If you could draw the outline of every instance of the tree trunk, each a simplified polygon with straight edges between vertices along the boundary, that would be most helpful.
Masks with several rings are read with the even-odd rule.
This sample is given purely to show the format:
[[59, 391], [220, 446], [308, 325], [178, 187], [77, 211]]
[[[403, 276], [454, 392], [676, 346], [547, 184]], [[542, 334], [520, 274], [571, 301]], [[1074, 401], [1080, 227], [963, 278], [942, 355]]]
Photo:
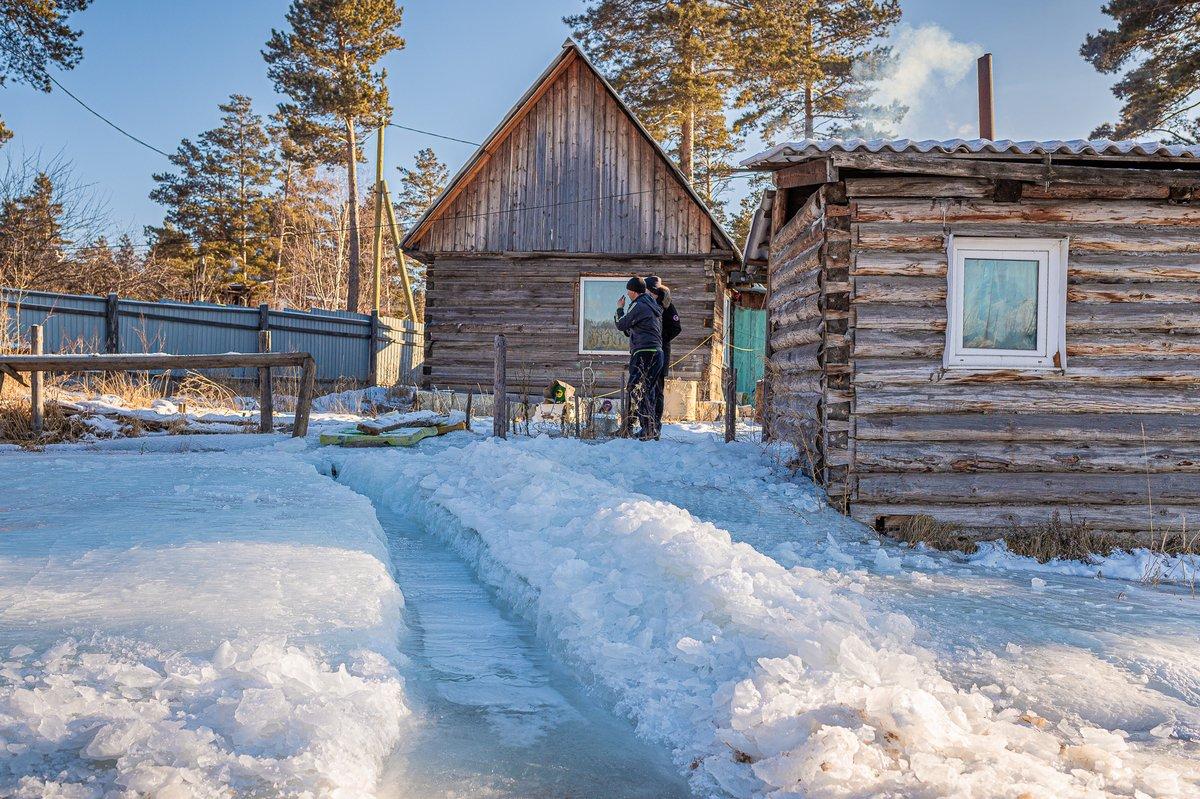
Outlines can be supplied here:
[[279, 301], [280, 276], [282, 271], [283, 255], [285, 241], [287, 209], [293, 165], [290, 160], [286, 162], [285, 175], [280, 202], [278, 208], [279, 233], [275, 267], [272, 281], [275, 301]]
[[[810, 139], [814, 137], [815, 123], [813, 101], [813, 80], [811, 71], [805, 79], [804, 98], [804, 137]], [[812, 70], [813, 58], [813, 33], [812, 12], [810, 11], [806, 17], [805, 34], [805, 58], [807, 67]]]
[[356, 313], [359, 309], [360, 277], [360, 257], [358, 219], [357, 145], [355, 123], [351, 117], [346, 120], [347, 134], [348, 219], [348, 265], [346, 310]]
[[695, 127], [695, 108], [693, 103], [689, 101], [682, 119], [680, 135], [680, 166], [689, 183], [693, 181], [694, 175], [694, 149]]
[[804, 136], [809, 139], [814, 138], [814, 123], [813, 92], [811, 82], [806, 82], [804, 93]]

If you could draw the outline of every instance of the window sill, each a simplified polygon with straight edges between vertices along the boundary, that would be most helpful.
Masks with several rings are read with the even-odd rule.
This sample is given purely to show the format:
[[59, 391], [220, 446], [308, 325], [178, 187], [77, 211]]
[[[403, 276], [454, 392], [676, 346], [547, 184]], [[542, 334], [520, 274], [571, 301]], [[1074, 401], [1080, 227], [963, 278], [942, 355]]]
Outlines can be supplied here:
[[988, 382], [1006, 379], [1033, 379], [1063, 377], [1066, 373], [1065, 368], [1051, 367], [991, 367], [969, 366], [941, 366], [931, 376], [931, 382]]

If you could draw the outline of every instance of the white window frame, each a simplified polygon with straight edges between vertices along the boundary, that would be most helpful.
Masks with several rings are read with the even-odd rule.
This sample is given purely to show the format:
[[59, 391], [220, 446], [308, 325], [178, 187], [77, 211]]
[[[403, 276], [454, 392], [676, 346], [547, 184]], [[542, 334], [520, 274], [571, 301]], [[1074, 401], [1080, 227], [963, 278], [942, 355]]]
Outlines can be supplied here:
[[[586, 283], [600, 281], [628, 281], [628, 275], [589, 275], [579, 277], [578, 292], [577, 348], [580, 355], [628, 355], [628, 349], [614, 350], [589, 350], [584, 348], [584, 296]], [[615, 316], [615, 305], [612, 310]]]
[[[947, 321], [943, 365], [947, 369], [1015, 369], [1048, 370], [1065, 368], [1065, 342], [1066, 280], [1069, 241], [1065, 238], [1035, 238], [965, 237], [951, 235], [948, 240], [947, 303]], [[962, 346], [964, 314], [964, 270], [966, 258], [978, 258], [1036, 260], [1039, 264], [1038, 277], [1038, 345], [1035, 351], [968, 348]]]

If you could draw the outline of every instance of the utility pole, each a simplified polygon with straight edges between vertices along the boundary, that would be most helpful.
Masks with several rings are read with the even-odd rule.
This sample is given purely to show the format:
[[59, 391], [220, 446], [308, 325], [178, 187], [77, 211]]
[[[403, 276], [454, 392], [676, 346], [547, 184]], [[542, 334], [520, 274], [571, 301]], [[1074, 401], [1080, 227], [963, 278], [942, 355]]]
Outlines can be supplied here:
[[373, 248], [373, 301], [372, 308], [377, 314], [380, 310], [381, 298], [381, 274], [382, 270], [384, 210], [383, 205], [385, 201], [389, 201], [384, 192], [383, 162], [384, 158], [384, 137], [385, 123], [381, 118], [377, 131], [377, 148], [375, 194], [375, 222]]
[[407, 270], [406, 259], [401, 244], [401, 237], [394, 208], [385, 180], [381, 182], [383, 198], [386, 204], [384, 209], [387, 214], [395, 251], [395, 255], [404, 289], [409, 319], [416, 323], [417, 317], [410, 276]]

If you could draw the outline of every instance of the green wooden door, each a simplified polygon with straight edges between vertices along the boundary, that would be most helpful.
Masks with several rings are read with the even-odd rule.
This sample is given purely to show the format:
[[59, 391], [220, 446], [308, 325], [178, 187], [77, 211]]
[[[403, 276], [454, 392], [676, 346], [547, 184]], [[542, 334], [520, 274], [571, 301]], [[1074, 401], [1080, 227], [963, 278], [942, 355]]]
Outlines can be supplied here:
[[734, 364], [737, 370], [737, 391], [748, 396], [752, 402], [756, 383], [763, 377], [766, 346], [766, 337], [767, 315], [766, 311], [736, 307], [735, 312], [734, 339]]

